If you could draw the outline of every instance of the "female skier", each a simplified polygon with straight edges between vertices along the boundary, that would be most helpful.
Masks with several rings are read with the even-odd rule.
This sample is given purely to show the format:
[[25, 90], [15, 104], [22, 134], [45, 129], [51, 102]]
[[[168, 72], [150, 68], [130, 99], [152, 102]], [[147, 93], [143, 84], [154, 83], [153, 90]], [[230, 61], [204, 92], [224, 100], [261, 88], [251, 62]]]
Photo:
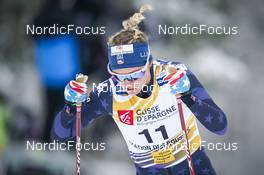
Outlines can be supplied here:
[[143, 12], [152, 8], [146, 5], [141, 7], [140, 10], [127, 20], [123, 21], [123, 29], [109, 38], [108, 45], [108, 57], [109, 61], [107, 68], [112, 77], [101, 83], [89, 93], [87, 93], [87, 84], [74, 80], [70, 81], [65, 88], [65, 95], [66, 105], [58, 114], [55, 118], [52, 132], [54, 139], [62, 141], [75, 137], [75, 124], [76, 104], [82, 103], [81, 118], [81, 127], [84, 128], [94, 119], [104, 114], [111, 115], [126, 141], [130, 157], [134, 161], [137, 175], [185, 175], [189, 174], [204, 175], [212, 175], [216, 174], [201, 144], [201, 137], [198, 130], [196, 119], [205, 127], [210, 131], [221, 136], [226, 132], [227, 126], [227, 120], [225, 114], [214, 102], [192, 72], [183, 64], [178, 62], [169, 62], [152, 58], [147, 35], [139, 29], [138, 25], [144, 19]]

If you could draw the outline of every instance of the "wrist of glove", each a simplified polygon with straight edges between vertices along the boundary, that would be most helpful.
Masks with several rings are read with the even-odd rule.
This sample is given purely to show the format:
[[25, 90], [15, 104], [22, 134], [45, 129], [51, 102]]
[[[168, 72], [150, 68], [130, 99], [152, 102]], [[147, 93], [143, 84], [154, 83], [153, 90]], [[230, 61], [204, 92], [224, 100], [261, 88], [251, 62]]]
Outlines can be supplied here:
[[189, 107], [191, 107], [195, 102], [196, 98], [197, 97], [193, 96], [191, 89], [190, 91], [186, 92], [180, 96], [181, 100]]
[[75, 114], [76, 112], [76, 104], [74, 103], [68, 102], [65, 100], [66, 105], [64, 107], [65, 111], [69, 114]]

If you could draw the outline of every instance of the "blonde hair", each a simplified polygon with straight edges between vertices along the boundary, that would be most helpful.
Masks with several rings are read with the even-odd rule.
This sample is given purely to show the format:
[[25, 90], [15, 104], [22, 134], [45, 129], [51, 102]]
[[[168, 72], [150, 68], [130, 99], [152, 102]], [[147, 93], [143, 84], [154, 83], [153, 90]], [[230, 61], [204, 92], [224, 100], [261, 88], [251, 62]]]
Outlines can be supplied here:
[[117, 33], [113, 35], [109, 38], [108, 43], [109, 46], [113, 45], [128, 44], [139, 42], [147, 42], [148, 40], [148, 38], [146, 34], [140, 30], [138, 25], [145, 19], [144, 15], [143, 15], [145, 11], [154, 9], [149, 5], [144, 5], [140, 8], [139, 12], [136, 13], [128, 19], [123, 21], [122, 23], [123, 29], [121, 30]]

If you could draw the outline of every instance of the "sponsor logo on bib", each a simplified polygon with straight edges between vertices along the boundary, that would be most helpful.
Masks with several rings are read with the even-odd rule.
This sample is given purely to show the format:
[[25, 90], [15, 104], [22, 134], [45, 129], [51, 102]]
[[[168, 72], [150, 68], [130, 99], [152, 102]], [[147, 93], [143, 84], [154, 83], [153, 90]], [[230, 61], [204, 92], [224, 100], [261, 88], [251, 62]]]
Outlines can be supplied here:
[[129, 125], [133, 125], [134, 122], [133, 117], [133, 110], [118, 110], [117, 113], [118, 111], [118, 116], [120, 121], [125, 124]]

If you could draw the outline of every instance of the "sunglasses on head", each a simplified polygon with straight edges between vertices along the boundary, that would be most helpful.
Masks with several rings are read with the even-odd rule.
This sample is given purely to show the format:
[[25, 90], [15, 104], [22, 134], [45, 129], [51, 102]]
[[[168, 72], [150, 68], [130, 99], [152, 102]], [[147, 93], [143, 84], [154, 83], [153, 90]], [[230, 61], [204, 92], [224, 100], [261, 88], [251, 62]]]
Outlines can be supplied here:
[[149, 59], [147, 59], [147, 61], [144, 67], [141, 69], [137, 71], [127, 74], [118, 74], [112, 71], [110, 67], [110, 64], [107, 65], [108, 72], [116, 78], [117, 80], [122, 81], [128, 80], [129, 81], [133, 81], [144, 77], [146, 70], [149, 64]]

